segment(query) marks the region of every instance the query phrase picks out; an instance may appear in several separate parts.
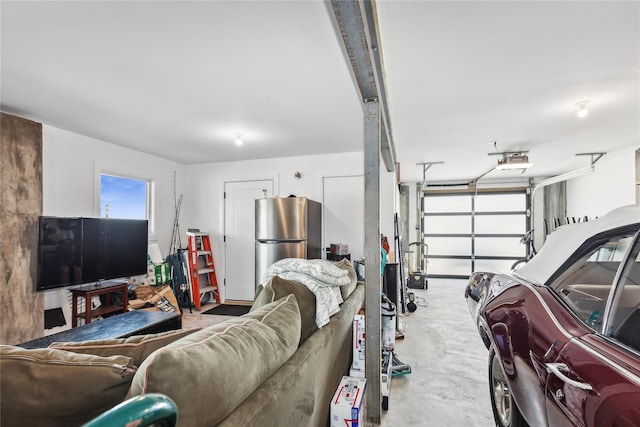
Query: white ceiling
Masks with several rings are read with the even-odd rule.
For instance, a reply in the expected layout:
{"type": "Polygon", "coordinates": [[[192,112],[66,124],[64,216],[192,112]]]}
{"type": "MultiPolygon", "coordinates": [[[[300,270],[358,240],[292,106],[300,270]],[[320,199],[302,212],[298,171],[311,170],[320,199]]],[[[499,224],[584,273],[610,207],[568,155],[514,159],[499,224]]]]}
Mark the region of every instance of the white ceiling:
{"type": "MultiPolygon", "coordinates": [[[[362,110],[355,85],[333,20],[330,4],[319,1],[106,1],[1,1],[1,110],[72,131],[184,163],[196,163],[358,151],[363,149],[362,110]],[[245,144],[238,148],[233,142],[236,132],[242,132],[245,144]]],[[[474,179],[496,165],[494,140],[499,151],[527,150],[534,165],[524,176],[553,175],[588,165],[589,157],[576,157],[575,153],[608,151],[640,144],[640,1],[513,1],[377,1],[377,7],[393,134],[403,181],[422,181],[422,168],[415,163],[443,161],[426,172],[429,181],[474,179]],[[576,118],[577,102],[590,99],[590,115],[584,119],[576,118]]],[[[486,179],[506,176],[494,170],[486,179]]]]}

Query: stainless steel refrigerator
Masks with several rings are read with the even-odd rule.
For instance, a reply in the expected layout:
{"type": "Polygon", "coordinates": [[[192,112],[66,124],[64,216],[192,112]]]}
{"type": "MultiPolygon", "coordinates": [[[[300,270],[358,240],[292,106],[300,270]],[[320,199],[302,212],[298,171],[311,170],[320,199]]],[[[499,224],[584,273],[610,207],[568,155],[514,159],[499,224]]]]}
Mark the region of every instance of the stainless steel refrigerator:
{"type": "Polygon", "coordinates": [[[285,198],[264,198],[255,200],[255,274],[256,286],[261,282],[268,267],[276,261],[286,258],[320,259],[322,254],[321,241],[321,235],[322,219],[321,204],[303,197],[289,197],[285,198]]]}

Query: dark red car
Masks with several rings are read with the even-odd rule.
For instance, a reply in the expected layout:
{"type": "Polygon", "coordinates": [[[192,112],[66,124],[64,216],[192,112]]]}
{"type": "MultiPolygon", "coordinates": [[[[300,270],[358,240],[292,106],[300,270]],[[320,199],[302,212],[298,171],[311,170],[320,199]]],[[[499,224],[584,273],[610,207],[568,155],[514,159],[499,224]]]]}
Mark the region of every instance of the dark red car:
{"type": "Polygon", "coordinates": [[[548,237],[541,251],[525,265],[508,273],[476,272],[470,277],[465,296],[484,343],[490,351],[488,366],[490,391],[495,421],[498,426],[616,426],[640,426],[640,206],[636,205],[617,209],[597,220],[560,227],[548,237]]]}

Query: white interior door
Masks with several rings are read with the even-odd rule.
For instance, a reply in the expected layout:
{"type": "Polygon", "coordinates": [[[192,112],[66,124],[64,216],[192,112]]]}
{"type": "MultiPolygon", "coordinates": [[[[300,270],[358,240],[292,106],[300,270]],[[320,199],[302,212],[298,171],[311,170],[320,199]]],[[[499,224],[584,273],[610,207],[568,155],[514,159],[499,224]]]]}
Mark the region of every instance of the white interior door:
{"type": "Polygon", "coordinates": [[[324,229],[323,244],[326,248],[333,243],[348,244],[352,261],[361,259],[364,255],[364,176],[354,176],[323,177],[323,215],[324,229]]]}
{"type": "Polygon", "coordinates": [[[225,300],[253,301],[255,294],[255,200],[260,198],[273,196],[273,180],[262,180],[258,181],[225,182],[225,300]]]}

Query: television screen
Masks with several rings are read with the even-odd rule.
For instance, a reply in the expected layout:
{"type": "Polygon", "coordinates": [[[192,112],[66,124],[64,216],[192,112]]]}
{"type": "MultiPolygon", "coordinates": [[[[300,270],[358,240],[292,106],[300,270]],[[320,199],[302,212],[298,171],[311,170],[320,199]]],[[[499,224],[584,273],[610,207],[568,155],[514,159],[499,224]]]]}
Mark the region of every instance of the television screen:
{"type": "Polygon", "coordinates": [[[42,216],[39,223],[37,290],[44,290],[73,285],[145,274],[147,270],[148,224],[146,220],[105,219],[95,218],[63,218],[42,216]]]}
{"type": "Polygon", "coordinates": [[[108,219],[103,221],[106,223],[105,234],[105,250],[103,253],[103,264],[105,278],[114,278],[125,277],[147,274],[148,232],[147,220],[108,219]]]}
{"type": "Polygon", "coordinates": [[[38,260],[38,274],[37,289],[42,290],[82,283],[84,283],[82,272],[82,218],[65,218],[41,217],[39,221],[38,260]]]}
{"type": "Polygon", "coordinates": [[[105,246],[105,239],[103,219],[97,218],[82,218],[83,228],[82,266],[83,276],[89,282],[96,281],[105,278],[105,274],[102,259],[105,246]]]}

